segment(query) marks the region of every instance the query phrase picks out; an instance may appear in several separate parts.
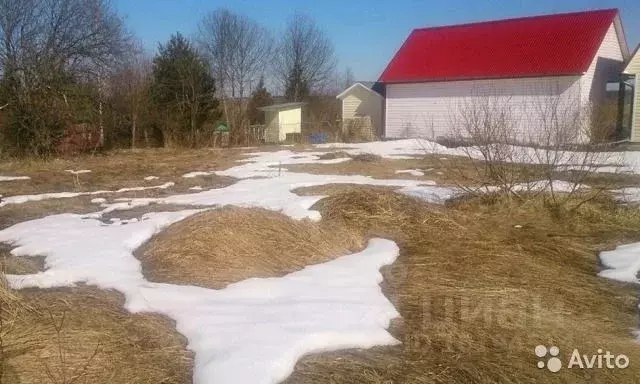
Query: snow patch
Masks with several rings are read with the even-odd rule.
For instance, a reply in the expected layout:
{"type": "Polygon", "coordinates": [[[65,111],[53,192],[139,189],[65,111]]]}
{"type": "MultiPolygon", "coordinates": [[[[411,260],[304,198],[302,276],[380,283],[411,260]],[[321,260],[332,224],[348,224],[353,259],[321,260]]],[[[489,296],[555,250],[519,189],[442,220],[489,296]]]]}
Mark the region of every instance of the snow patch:
{"type": "Polygon", "coordinates": [[[600,252],[600,260],[603,266],[607,268],[599,273],[599,276],[627,283],[640,283],[638,275],[640,271],[640,242],[617,246],[615,250],[600,252]]]}
{"type": "Polygon", "coordinates": [[[418,169],[409,169],[405,170],[397,170],[396,169],[395,174],[409,174],[413,176],[424,176],[425,173],[422,171],[418,169]]]}
{"type": "Polygon", "coordinates": [[[145,182],[146,181],[150,181],[159,179],[159,177],[155,176],[148,176],[144,177],[145,182]]]}
{"type": "Polygon", "coordinates": [[[394,262],[400,251],[395,243],[384,239],[372,239],[365,250],[324,263],[310,266],[281,278],[251,278],[220,290],[147,282],[142,275],[140,263],[132,254],[135,249],[166,226],[199,212],[197,209],[177,212],[147,213],[139,220],[113,220],[109,223],[75,214],[55,215],[18,224],[0,232],[0,241],[9,242],[16,246],[12,251],[13,256],[44,255],[48,266],[46,271],[30,275],[7,275],[7,280],[13,289],[32,287],[46,288],[70,286],[80,283],[95,285],[103,289],[114,289],[125,294],[125,307],[132,312],[154,312],[167,315],[176,321],[177,330],[189,339],[189,348],[195,352],[194,382],[198,384],[219,383],[278,383],[291,374],[298,359],[309,353],[349,348],[368,348],[377,345],[391,345],[399,343],[387,331],[390,321],[400,315],[383,294],[379,285],[383,279],[379,269],[394,262]]]}
{"type": "Polygon", "coordinates": [[[79,170],[72,170],[68,169],[64,171],[75,175],[82,174],[91,173],[92,171],[87,169],[79,170]]]}
{"type": "Polygon", "coordinates": [[[54,199],[71,198],[81,196],[114,193],[122,193],[132,191],[140,191],[152,189],[166,189],[176,184],[172,182],[168,182],[161,185],[142,187],[138,187],[122,188],[114,191],[112,190],[104,190],[85,192],[64,192],[48,193],[29,195],[17,195],[8,197],[4,197],[0,203],[0,207],[1,207],[11,204],[21,204],[32,201],[38,201],[50,199],[54,199]]]}
{"type": "Polygon", "coordinates": [[[23,180],[28,180],[31,178],[28,176],[0,176],[0,181],[6,181],[23,180]]]}

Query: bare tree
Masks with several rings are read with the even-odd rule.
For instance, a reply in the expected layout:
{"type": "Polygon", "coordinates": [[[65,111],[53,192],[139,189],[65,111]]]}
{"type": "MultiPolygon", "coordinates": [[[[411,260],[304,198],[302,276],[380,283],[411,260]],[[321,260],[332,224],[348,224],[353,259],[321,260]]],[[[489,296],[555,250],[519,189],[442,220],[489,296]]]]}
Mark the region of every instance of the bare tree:
{"type": "Polygon", "coordinates": [[[152,75],[153,67],[151,58],[138,51],[131,54],[124,62],[121,69],[109,78],[108,85],[108,95],[119,117],[126,122],[126,127],[130,133],[130,144],[131,148],[136,148],[136,140],[140,133],[139,128],[142,125],[142,132],[145,146],[149,146],[149,139],[148,124],[142,124],[142,121],[150,112],[149,94],[152,81],[152,75]]]}
{"type": "Polygon", "coordinates": [[[285,32],[280,41],[275,62],[275,75],[285,91],[287,98],[293,101],[300,101],[312,91],[323,86],[332,79],[335,69],[334,46],[324,32],[320,29],[312,18],[302,14],[295,14],[289,21],[285,32]]]}
{"type": "Polygon", "coordinates": [[[256,22],[243,15],[222,8],[206,15],[199,24],[197,39],[198,46],[210,63],[218,84],[218,91],[223,103],[225,117],[229,120],[229,113],[226,102],[227,98],[243,98],[251,93],[253,86],[258,82],[271,58],[273,51],[273,40],[270,34],[266,29],[256,22]]]}
{"type": "Polygon", "coordinates": [[[351,68],[347,67],[342,75],[340,80],[341,82],[340,86],[343,90],[351,86],[356,82],[354,74],[351,68]]]}
{"type": "MultiPolygon", "coordinates": [[[[100,91],[100,81],[124,53],[130,50],[130,39],[121,19],[106,0],[0,0],[0,69],[3,91],[9,111],[14,117],[19,113],[22,117],[13,119],[16,136],[12,138],[18,147],[25,146],[34,153],[50,150],[39,145],[38,141],[43,138],[48,146],[55,142],[56,133],[47,131],[55,126],[58,130],[63,127],[72,107],[67,88],[69,84],[94,82],[100,91]]],[[[101,96],[98,90],[98,104],[101,112],[101,96]]]]}

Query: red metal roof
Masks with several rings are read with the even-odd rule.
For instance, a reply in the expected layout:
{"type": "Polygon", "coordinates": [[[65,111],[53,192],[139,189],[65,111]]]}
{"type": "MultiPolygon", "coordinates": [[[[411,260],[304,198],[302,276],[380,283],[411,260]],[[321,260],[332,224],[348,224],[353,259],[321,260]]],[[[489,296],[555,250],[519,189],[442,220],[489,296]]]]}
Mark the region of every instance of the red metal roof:
{"type": "Polygon", "coordinates": [[[607,32],[618,13],[615,9],[529,17],[413,30],[380,77],[380,82],[417,82],[489,78],[504,78],[582,74],[587,70],[607,32]]]}

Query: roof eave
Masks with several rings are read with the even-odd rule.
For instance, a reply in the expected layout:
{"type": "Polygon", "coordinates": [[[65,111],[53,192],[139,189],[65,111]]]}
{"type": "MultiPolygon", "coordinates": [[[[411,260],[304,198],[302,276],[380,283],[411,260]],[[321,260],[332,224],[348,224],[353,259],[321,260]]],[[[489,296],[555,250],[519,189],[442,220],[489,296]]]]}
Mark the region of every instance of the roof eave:
{"type": "Polygon", "coordinates": [[[529,78],[556,77],[579,76],[585,75],[583,70],[579,72],[567,73],[541,74],[536,74],[501,76],[486,76],[442,78],[420,79],[397,80],[391,81],[381,81],[384,85],[391,84],[423,83],[443,82],[464,81],[487,80],[501,80],[514,79],[529,78]]]}

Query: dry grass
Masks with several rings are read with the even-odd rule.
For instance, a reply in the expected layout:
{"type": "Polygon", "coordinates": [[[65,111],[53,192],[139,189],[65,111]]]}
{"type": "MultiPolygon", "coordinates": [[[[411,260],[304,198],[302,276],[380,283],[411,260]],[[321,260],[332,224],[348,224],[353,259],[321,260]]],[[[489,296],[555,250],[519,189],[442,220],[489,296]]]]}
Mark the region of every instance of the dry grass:
{"type": "Polygon", "coordinates": [[[146,314],[131,315],[123,309],[123,297],[117,293],[85,287],[45,290],[26,290],[12,293],[2,286],[0,293],[2,304],[2,317],[0,357],[0,383],[38,384],[43,383],[119,383],[123,384],[190,383],[192,375],[192,354],[186,351],[186,340],[176,332],[172,323],[161,316],[146,314]]]}
{"type": "Polygon", "coordinates": [[[376,155],[364,154],[353,156],[339,152],[330,152],[321,157],[325,159],[348,157],[353,160],[334,164],[303,164],[287,165],[286,168],[291,171],[319,174],[362,175],[382,179],[387,179],[391,178],[400,179],[431,180],[444,184],[472,185],[481,183],[470,161],[464,158],[447,157],[431,155],[420,158],[406,159],[386,159],[376,155]],[[396,170],[405,170],[407,169],[417,169],[424,172],[425,176],[413,176],[405,173],[396,175],[396,170]]]}
{"type": "MultiPolygon", "coordinates": [[[[469,186],[494,185],[497,181],[485,178],[483,167],[481,162],[471,160],[465,157],[434,155],[430,155],[408,159],[387,159],[367,153],[353,156],[341,151],[334,151],[320,156],[321,159],[349,158],[353,160],[335,164],[304,164],[286,165],[289,171],[319,174],[363,175],[381,179],[401,179],[432,180],[444,185],[469,186]],[[405,173],[395,174],[397,170],[407,169],[415,169],[423,171],[425,176],[413,176],[405,173]]],[[[635,175],[608,173],[591,173],[584,178],[583,183],[594,187],[608,189],[635,186],[640,186],[640,176],[635,175]]],[[[533,165],[515,164],[509,164],[502,167],[511,167],[506,173],[514,177],[513,183],[540,180],[546,179],[545,170],[541,167],[533,165]]],[[[553,179],[571,181],[577,179],[569,172],[558,172],[553,179]]]]}
{"type": "Polygon", "coordinates": [[[91,203],[91,199],[98,196],[80,196],[80,197],[60,199],[52,199],[39,201],[35,201],[22,204],[13,204],[0,207],[0,230],[21,222],[44,217],[50,215],[64,213],[76,213],[81,214],[99,211],[101,208],[96,204],[91,203]]]}
{"type": "Polygon", "coordinates": [[[640,350],[629,332],[636,324],[636,291],[632,288],[596,277],[598,266],[596,252],[615,243],[640,239],[640,216],[639,211],[616,206],[606,199],[591,203],[569,217],[552,214],[539,199],[522,204],[506,202],[500,198],[461,201],[448,207],[433,207],[393,193],[353,191],[337,194],[317,204],[328,225],[344,225],[366,236],[383,236],[397,240],[402,254],[394,265],[382,271],[385,275],[384,291],[400,311],[403,320],[391,329],[403,345],[309,356],[300,361],[287,383],[392,383],[441,383],[600,382],[635,382],[640,375],[640,350]],[[537,344],[558,345],[564,358],[576,347],[583,353],[595,354],[598,347],[629,356],[632,365],[625,370],[589,370],[587,377],[582,370],[564,370],[555,375],[537,368],[533,349],[537,344]]]}
{"type": "Polygon", "coordinates": [[[368,191],[394,191],[400,187],[388,186],[376,186],[352,184],[324,184],[326,185],[321,185],[309,187],[303,187],[292,190],[293,193],[302,196],[328,196],[346,192],[361,191],[359,190],[368,191]]]}
{"type": "Polygon", "coordinates": [[[295,221],[282,214],[261,209],[226,208],[203,213],[174,224],[154,238],[136,253],[141,261],[146,278],[152,281],[195,285],[212,288],[223,288],[229,284],[253,277],[270,277],[281,276],[301,269],[306,266],[330,260],[339,256],[359,250],[364,246],[363,239],[344,226],[328,226],[308,221],[295,221]]]}
{"type": "Polygon", "coordinates": [[[30,176],[32,180],[21,180],[2,182],[0,193],[6,196],[50,192],[75,191],[116,190],[120,188],[157,185],[170,181],[176,182],[175,191],[209,181],[217,181],[213,175],[203,178],[186,179],[179,177],[183,174],[192,171],[208,171],[212,169],[225,169],[232,165],[235,160],[243,158],[241,149],[208,149],[190,150],[148,149],[150,150],[115,151],[93,156],[86,155],[68,159],[56,159],[47,161],[23,159],[16,161],[8,161],[0,162],[0,174],[9,175],[30,176]],[[87,168],[93,172],[78,175],[79,185],[71,174],[64,171],[68,169],[78,170],[87,168]],[[160,179],[148,181],[142,180],[147,176],[156,176],[160,179]]]}
{"type": "Polygon", "coordinates": [[[40,256],[22,257],[15,257],[10,254],[11,249],[12,248],[4,244],[0,244],[0,269],[2,273],[13,274],[33,274],[45,270],[45,258],[40,256]]]}

